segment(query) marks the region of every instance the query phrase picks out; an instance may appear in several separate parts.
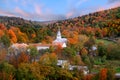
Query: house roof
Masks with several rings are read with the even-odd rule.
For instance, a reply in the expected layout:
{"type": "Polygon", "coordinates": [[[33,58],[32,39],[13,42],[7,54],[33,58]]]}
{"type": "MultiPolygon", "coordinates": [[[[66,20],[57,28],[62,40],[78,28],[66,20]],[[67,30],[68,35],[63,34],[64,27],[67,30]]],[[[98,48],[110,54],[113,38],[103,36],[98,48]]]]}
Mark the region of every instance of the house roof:
{"type": "Polygon", "coordinates": [[[13,48],[26,48],[28,45],[24,43],[16,43],[10,46],[13,48]]]}
{"type": "Polygon", "coordinates": [[[28,45],[33,46],[40,47],[38,46],[45,47],[49,47],[53,44],[45,44],[38,43],[34,44],[30,44],[28,45]]]}

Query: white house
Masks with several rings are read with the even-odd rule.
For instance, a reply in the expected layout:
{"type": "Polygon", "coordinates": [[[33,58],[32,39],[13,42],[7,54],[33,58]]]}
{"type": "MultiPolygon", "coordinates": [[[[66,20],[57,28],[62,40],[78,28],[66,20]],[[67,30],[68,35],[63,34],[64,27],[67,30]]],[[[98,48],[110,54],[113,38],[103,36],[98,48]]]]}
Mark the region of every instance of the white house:
{"type": "Polygon", "coordinates": [[[9,49],[9,53],[15,53],[16,55],[21,52],[25,52],[28,46],[27,44],[23,43],[14,43],[16,44],[12,44],[9,48],[8,51],[9,49]]]}
{"type": "Polygon", "coordinates": [[[81,70],[83,70],[84,75],[88,74],[89,72],[88,67],[86,66],[73,65],[70,65],[69,61],[67,60],[58,60],[57,62],[57,66],[59,66],[64,69],[64,68],[68,68],[67,69],[72,71],[72,70],[76,69],[81,70]]]}
{"type": "Polygon", "coordinates": [[[88,67],[87,66],[83,66],[73,65],[69,65],[69,70],[74,70],[75,68],[79,70],[83,70],[84,75],[88,74],[89,72],[88,67]]]}
{"type": "Polygon", "coordinates": [[[57,62],[57,66],[62,66],[60,67],[64,68],[70,64],[68,61],[69,60],[58,60],[57,62]]]}
{"type": "Polygon", "coordinates": [[[38,51],[44,49],[50,49],[48,48],[52,45],[50,44],[44,44],[38,43],[40,44],[36,43],[38,44],[30,44],[30,46],[32,46],[36,47],[38,51]]]}

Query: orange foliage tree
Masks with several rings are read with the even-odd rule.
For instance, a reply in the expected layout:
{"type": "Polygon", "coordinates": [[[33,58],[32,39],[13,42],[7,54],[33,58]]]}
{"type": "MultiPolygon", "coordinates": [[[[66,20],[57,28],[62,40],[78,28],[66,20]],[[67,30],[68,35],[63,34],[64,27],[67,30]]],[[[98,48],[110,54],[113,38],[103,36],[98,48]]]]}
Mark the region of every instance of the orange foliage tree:
{"type": "Polygon", "coordinates": [[[11,63],[14,67],[18,68],[19,64],[24,63],[28,63],[29,61],[29,56],[23,52],[24,53],[22,53],[19,55],[14,55],[10,56],[10,61],[9,59],[10,65],[11,63]]]}
{"type": "Polygon", "coordinates": [[[0,24],[0,30],[6,30],[6,26],[5,28],[4,24],[0,24]]]}
{"type": "Polygon", "coordinates": [[[20,29],[16,27],[11,27],[11,31],[12,29],[16,35],[18,43],[19,42],[28,42],[28,38],[26,34],[20,31],[20,29]]]}
{"type": "Polygon", "coordinates": [[[99,80],[107,80],[107,70],[108,69],[104,68],[100,71],[99,78],[99,80]]]}
{"type": "Polygon", "coordinates": [[[16,43],[17,42],[17,38],[15,34],[12,29],[9,29],[8,32],[12,43],[16,43]]]}
{"type": "Polygon", "coordinates": [[[1,38],[4,34],[3,30],[0,30],[0,36],[1,38]]]}
{"type": "Polygon", "coordinates": [[[30,37],[35,38],[36,36],[36,34],[34,33],[30,35],[32,36],[30,37]]]}
{"type": "Polygon", "coordinates": [[[20,64],[21,63],[25,63],[29,62],[29,58],[30,58],[28,55],[23,52],[22,52],[18,58],[18,63],[20,64]]]}
{"type": "Polygon", "coordinates": [[[6,56],[6,51],[7,50],[3,49],[1,50],[0,51],[0,63],[4,61],[6,56]]]}
{"type": "Polygon", "coordinates": [[[3,25],[5,24],[0,24],[0,36],[1,38],[4,34],[4,31],[7,30],[5,26],[3,25]]]}
{"type": "Polygon", "coordinates": [[[85,76],[84,80],[93,80],[91,79],[95,76],[91,74],[89,74],[85,76]]]}

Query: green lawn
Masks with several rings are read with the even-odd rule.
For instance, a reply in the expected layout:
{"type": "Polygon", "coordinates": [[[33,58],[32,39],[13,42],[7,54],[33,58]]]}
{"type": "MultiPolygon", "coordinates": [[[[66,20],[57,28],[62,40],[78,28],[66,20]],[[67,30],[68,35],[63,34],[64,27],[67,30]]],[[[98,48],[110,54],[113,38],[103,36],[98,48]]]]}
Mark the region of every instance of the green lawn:
{"type": "Polygon", "coordinates": [[[114,42],[102,39],[96,39],[96,43],[102,42],[106,45],[111,44],[116,44],[114,42]]]}
{"type": "Polygon", "coordinates": [[[97,68],[93,68],[92,70],[93,74],[94,72],[97,73],[103,68],[106,67],[110,67],[114,69],[116,73],[120,73],[120,60],[108,60],[104,63],[106,64],[97,65],[98,67],[97,68]]]}

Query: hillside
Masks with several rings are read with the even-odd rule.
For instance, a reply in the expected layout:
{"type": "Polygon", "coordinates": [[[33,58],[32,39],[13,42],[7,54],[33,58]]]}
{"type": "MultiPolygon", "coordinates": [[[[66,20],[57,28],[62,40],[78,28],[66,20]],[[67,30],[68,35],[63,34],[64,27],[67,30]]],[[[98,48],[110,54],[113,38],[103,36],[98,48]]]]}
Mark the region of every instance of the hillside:
{"type": "Polygon", "coordinates": [[[89,27],[94,28],[101,28],[99,29],[107,28],[109,33],[107,34],[110,36],[109,34],[115,35],[116,36],[120,36],[120,7],[116,7],[118,8],[108,9],[110,10],[105,10],[93,13],[89,13],[91,14],[81,16],[74,18],[61,21],[58,22],[53,25],[57,25],[65,27],[70,27],[70,26],[74,28],[78,28],[78,29],[80,28],[81,30],[82,27],[87,28],[89,27]]]}
{"type": "Polygon", "coordinates": [[[29,27],[27,26],[32,27],[38,27],[46,25],[45,24],[41,22],[37,21],[33,21],[22,19],[24,18],[16,17],[10,17],[4,16],[0,16],[0,23],[4,24],[6,27],[14,26],[21,27],[27,27],[25,26],[29,27]]]}
{"type": "Polygon", "coordinates": [[[64,20],[58,22],[54,21],[50,21],[42,22],[32,21],[24,20],[23,18],[11,17],[0,16],[0,29],[1,31],[0,36],[3,36],[5,33],[6,35],[10,34],[9,37],[11,40],[11,42],[29,42],[33,43],[36,42],[36,43],[41,42],[50,43],[55,39],[56,33],[58,29],[58,25],[59,27],[60,25],[62,36],[63,37],[69,38],[71,43],[76,43],[77,41],[77,37],[82,34],[84,34],[88,36],[94,36],[100,38],[109,37],[107,38],[112,38],[119,37],[120,35],[120,7],[112,9],[111,9],[98,12],[87,14],[89,15],[80,16],[82,17],[77,17],[72,19],[64,20]],[[14,41],[12,39],[13,35],[11,36],[11,31],[8,30],[12,30],[12,33],[16,34],[13,36],[16,38],[18,38],[14,41]],[[6,29],[8,32],[9,33],[6,33],[6,29]],[[46,24],[50,24],[48,25],[46,27],[46,24]]]}
{"type": "MultiPolygon", "coordinates": [[[[4,24],[7,27],[13,26],[22,27],[28,26],[31,27],[36,27],[45,26],[49,24],[50,27],[56,25],[68,27],[67,26],[83,27],[87,27],[98,28],[113,27],[116,29],[117,27],[117,32],[120,32],[120,27],[119,29],[120,21],[120,7],[116,8],[110,9],[109,10],[105,10],[93,13],[92,13],[85,15],[69,19],[65,20],[55,21],[44,21],[42,22],[38,21],[34,21],[26,20],[22,18],[18,17],[14,17],[0,16],[0,23],[4,24]]],[[[119,33],[118,35],[120,35],[119,33]]]]}
{"type": "Polygon", "coordinates": [[[120,18],[120,7],[116,8],[110,9],[109,10],[105,10],[93,13],[90,13],[86,15],[81,16],[74,18],[69,19],[57,22],[60,23],[65,23],[66,25],[70,23],[71,23],[75,26],[83,26],[87,27],[85,26],[98,27],[105,27],[106,25],[105,24],[112,21],[117,20],[119,20],[120,18]]]}

